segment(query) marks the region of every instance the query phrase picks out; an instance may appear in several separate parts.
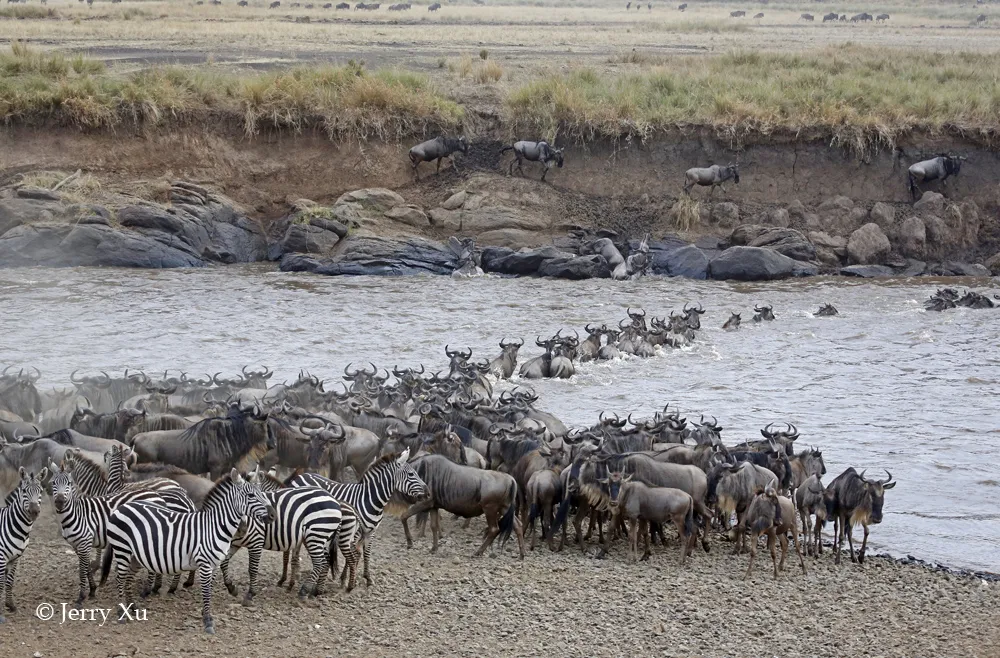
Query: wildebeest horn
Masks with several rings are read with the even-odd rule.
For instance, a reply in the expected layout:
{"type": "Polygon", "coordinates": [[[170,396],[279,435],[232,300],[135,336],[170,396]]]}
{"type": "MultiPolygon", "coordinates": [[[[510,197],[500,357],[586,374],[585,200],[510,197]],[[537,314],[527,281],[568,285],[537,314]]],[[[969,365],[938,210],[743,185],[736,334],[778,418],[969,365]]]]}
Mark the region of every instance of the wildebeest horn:
{"type": "Polygon", "coordinates": [[[446,344],[445,351],[447,357],[452,358],[457,354],[453,351],[451,351],[448,344],[446,344]]]}
{"type": "Polygon", "coordinates": [[[40,371],[37,368],[33,367],[31,369],[35,370],[36,374],[33,378],[29,373],[28,380],[33,383],[38,381],[39,380],[41,375],[40,371]]]}
{"type": "Polygon", "coordinates": [[[892,476],[890,472],[886,469],[887,476],[888,476],[886,480],[879,482],[883,485],[887,484],[893,480],[892,476]]]}
{"type": "MultiPolygon", "coordinates": [[[[75,384],[81,384],[85,382],[85,378],[77,379],[75,376],[78,371],[79,370],[75,370],[71,373],[70,378],[71,382],[75,384]]],[[[13,366],[9,366],[3,370],[3,374],[6,375],[7,370],[13,366]]]]}
{"type": "Polygon", "coordinates": [[[865,476],[864,478],[867,469],[863,469],[859,476],[862,480],[865,480],[865,476]]]}
{"type": "Polygon", "coordinates": [[[793,424],[785,422],[788,427],[788,438],[798,437],[799,433],[796,427],[793,424]]]}

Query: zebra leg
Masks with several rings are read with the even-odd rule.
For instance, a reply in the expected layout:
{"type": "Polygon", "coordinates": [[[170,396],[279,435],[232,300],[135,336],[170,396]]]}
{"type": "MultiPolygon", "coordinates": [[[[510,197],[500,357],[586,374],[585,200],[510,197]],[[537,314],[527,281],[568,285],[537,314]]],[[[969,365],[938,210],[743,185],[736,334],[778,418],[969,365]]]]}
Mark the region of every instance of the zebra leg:
{"type": "MultiPolygon", "coordinates": [[[[6,598],[8,586],[7,583],[7,567],[6,560],[3,555],[0,555],[0,600],[5,600],[6,598]]],[[[4,610],[2,606],[0,606],[0,623],[4,623],[5,619],[3,614],[4,610]]]]}
{"type": "Polygon", "coordinates": [[[91,547],[89,541],[86,546],[78,545],[76,549],[78,559],[79,579],[79,594],[76,603],[77,608],[81,607],[84,600],[88,598],[88,589],[89,591],[89,597],[93,598],[96,589],[91,568],[91,547]]]}
{"type": "Polygon", "coordinates": [[[7,564],[6,574],[2,576],[5,583],[5,592],[3,598],[5,607],[12,613],[18,612],[14,601],[13,594],[15,575],[19,557],[16,557],[7,564]]]}
{"type": "Polygon", "coordinates": [[[291,558],[291,566],[287,588],[289,592],[293,590],[298,572],[299,566],[300,551],[301,545],[297,545],[292,551],[291,558]]]}
{"type": "Polygon", "coordinates": [[[141,594],[142,599],[151,595],[158,594],[162,586],[163,578],[162,574],[154,574],[150,573],[148,580],[141,594]]]}
{"type": "Polygon", "coordinates": [[[349,571],[349,580],[345,591],[349,593],[355,588],[357,565],[357,553],[353,541],[353,536],[346,536],[346,533],[338,532],[336,538],[337,546],[343,554],[345,559],[345,571],[349,571]]]}
{"type": "MultiPolygon", "coordinates": [[[[249,585],[248,590],[243,601],[244,606],[250,605],[252,599],[258,592],[257,582],[260,562],[263,550],[263,543],[262,541],[257,545],[248,546],[247,549],[249,557],[249,585]]],[[[231,590],[231,593],[235,596],[235,592],[231,590]]]]}
{"type": "Polygon", "coordinates": [[[321,578],[325,577],[328,566],[327,546],[328,542],[316,536],[307,536],[304,543],[312,564],[312,570],[303,581],[298,594],[300,601],[304,600],[308,596],[315,596],[317,592],[317,586],[321,578]]]}
{"type": "Polygon", "coordinates": [[[276,585],[280,586],[283,585],[288,575],[289,551],[285,550],[282,554],[282,573],[280,578],[276,585]]]}
{"type": "Polygon", "coordinates": [[[190,571],[186,580],[183,585],[184,588],[189,588],[194,585],[196,572],[194,571],[190,571]]]}
{"type": "MultiPolygon", "coordinates": [[[[125,610],[132,601],[133,592],[132,589],[132,575],[130,561],[128,556],[122,556],[115,552],[113,556],[120,607],[125,610]]],[[[117,621],[121,624],[127,623],[128,615],[121,615],[117,621]]]]}
{"type": "Polygon", "coordinates": [[[366,584],[366,588],[372,587],[374,583],[370,573],[371,544],[373,543],[374,528],[373,531],[364,537],[362,545],[364,564],[363,576],[366,584]]]}
{"type": "Polygon", "coordinates": [[[231,558],[238,551],[238,547],[231,546],[226,556],[219,565],[223,576],[223,580],[224,584],[231,596],[238,596],[238,589],[233,582],[232,575],[229,567],[231,558]]]}
{"type": "Polygon", "coordinates": [[[174,594],[179,586],[181,578],[181,573],[177,573],[172,577],[170,586],[168,589],[168,594],[174,594]]]}
{"type": "Polygon", "coordinates": [[[206,561],[198,565],[198,573],[202,591],[203,603],[203,619],[204,629],[207,634],[215,634],[214,623],[211,614],[211,596],[214,573],[214,569],[212,564],[206,561]]]}

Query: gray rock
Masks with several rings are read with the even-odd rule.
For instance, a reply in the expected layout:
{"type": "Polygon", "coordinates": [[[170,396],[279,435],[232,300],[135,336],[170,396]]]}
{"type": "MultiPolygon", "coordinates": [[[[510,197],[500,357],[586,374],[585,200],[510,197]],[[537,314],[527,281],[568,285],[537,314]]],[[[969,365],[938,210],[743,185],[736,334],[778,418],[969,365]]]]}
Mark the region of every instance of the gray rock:
{"type": "Polygon", "coordinates": [[[347,203],[356,204],[366,210],[373,210],[383,213],[394,207],[406,205],[405,200],[399,194],[385,188],[367,188],[345,193],[335,201],[335,206],[347,203]]]}
{"type": "Polygon", "coordinates": [[[891,251],[891,243],[876,223],[869,223],[851,233],[847,247],[848,259],[851,264],[858,264],[865,265],[882,263],[891,251]]]}
{"type": "Polygon", "coordinates": [[[913,208],[916,212],[923,214],[936,215],[940,216],[944,210],[945,200],[944,196],[938,192],[927,191],[922,194],[920,199],[914,203],[913,208]]]}
{"type": "Polygon", "coordinates": [[[843,250],[846,255],[847,239],[841,236],[833,236],[821,231],[812,231],[807,234],[808,239],[817,247],[822,247],[833,250],[843,250]]]}
{"type": "Polygon", "coordinates": [[[709,269],[709,276],[713,279],[750,281],[779,279],[791,276],[796,267],[794,260],[773,250],[765,248],[744,246],[735,246],[726,250],[710,262],[709,269]]]}
{"type": "Polygon", "coordinates": [[[979,277],[991,277],[990,269],[981,264],[975,264],[953,261],[948,261],[940,265],[942,270],[950,272],[952,276],[979,277]]]}
{"type": "Polygon", "coordinates": [[[712,221],[725,228],[735,227],[739,222],[739,208],[736,203],[728,202],[721,202],[716,204],[712,207],[711,216],[712,221]]]}
{"type": "Polygon", "coordinates": [[[876,223],[887,235],[891,230],[895,220],[895,209],[891,206],[882,202],[876,202],[869,213],[869,217],[870,221],[876,223]]]}
{"type": "Polygon", "coordinates": [[[339,247],[335,256],[315,270],[318,274],[347,274],[398,275],[421,274],[451,274],[457,267],[455,254],[443,244],[421,238],[409,238],[397,239],[369,236],[347,237],[339,247]]]}
{"type": "Polygon", "coordinates": [[[399,222],[418,228],[425,228],[431,226],[426,214],[419,209],[413,206],[397,206],[384,213],[387,218],[399,222]]]}
{"type": "Polygon", "coordinates": [[[300,253],[290,253],[284,255],[281,259],[279,266],[280,270],[286,272],[313,272],[321,265],[321,261],[313,256],[300,253]]]}
{"type": "Polygon", "coordinates": [[[923,258],[926,253],[927,234],[925,225],[923,220],[917,217],[908,217],[901,223],[896,232],[896,249],[902,256],[918,259],[923,258]]]}
{"type": "Polygon", "coordinates": [[[768,231],[768,227],[763,225],[755,224],[744,224],[735,228],[731,234],[729,239],[729,243],[734,246],[747,246],[761,235],[768,231]]]}
{"type": "Polygon", "coordinates": [[[774,208],[767,211],[765,215],[766,223],[768,225],[781,228],[788,228],[791,224],[791,218],[788,210],[780,208],[774,208]]]}
{"type": "Polygon", "coordinates": [[[882,265],[852,265],[840,269],[840,275],[864,278],[890,277],[896,275],[892,268],[882,265]]]}
{"type": "Polygon", "coordinates": [[[6,199],[0,201],[0,235],[4,234],[9,230],[19,225],[40,222],[53,222],[74,219],[68,207],[61,203],[34,199],[6,199]]]}
{"type": "Polygon", "coordinates": [[[651,249],[652,262],[651,269],[654,274],[663,274],[669,276],[677,276],[695,279],[704,279],[708,278],[709,260],[704,251],[694,245],[686,245],[675,249],[667,251],[651,249]]]}
{"type": "Polygon", "coordinates": [[[535,274],[543,262],[556,258],[568,260],[574,258],[574,254],[563,252],[552,246],[535,249],[522,249],[516,252],[509,249],[496,247],[484,249],[482,255],[482,267],[485,272],[493,272],[505,274],[524,275],[535,274]]]}
{"type": "Polygon", "coordinates": [[[555,258],[543,261],[536,272],[540,276],[578,280],[593,278],[606,278],[610,276],[610,271],[606,260],[599,254],[566,258],[555,258]]]}
{"type": "Polygon", "coordinates": [[[859,226],[859,222],[866,214],[864,210],[854,207],[854,203],[850,198],[843,196],[837,196],[821,203],[817,210],[819,218],[819,229],[834,235],[848,236],[859,226]]]}
{"type": "MultiPolygon", "coordinates": [[[[540,246],[546,239],[538,233],[519,229],[500,229],[492,231],[487,231],[477,235],[477,244],[515,248],[540,246]]],[[[578,247],[563,250],[577,253],[578,247]]],[[[569,237],[564,239],[571,240],[569,237]]]]}
{"type": "Polygon", "coordinates": [[[816,256],[816,248],[802,233],[794,229],[770,228],[750,242],[748,246],[770,248],[797,261],[813,261],[816,256]]]}
{"type": "Polygon", "coordinates": [[[64,223],[37,223],[18,226],[4,234],[0,240],[0,265],[8,267],[40,265],[45,266],[94,266],[156,268],[190,267],[204,265],[201,256],[181,246],[180,240],[176,245],[167,245],[151,237],[102,225],[72,225],[64,223]]]}
{"type": "Polygon", "coordinates": [[[458,211],[461,216],[461,230],[466,233],[473,234],[489,231],[508,228],[537,231],[548,230],[550,221],[539,216],[528,215],[518,209],[500,206],[490,206],[472,210],[465,209],[458,211]]]}
{"type": "Polygon", "coordinates": [[[906,266],[896,270],[896,275],[902,277],[914,277],[922,275],[926,272],[927,267],[925,262],[923,261],[910,258],[906,260],[906,266]]]}
{"type": "Polygon", "coordinates": [[[46,201],[61,201],[61,195],[49,189],[33,186],[24,186],[17,189],[17,198],[32,199],[46,201]]]}
{"type": "Polygon", "coordinates": [[[469,195],[465,190],[461,190],[450,197],[440,206],[446,210],[456,210],[462,207],[469,195]]]}
{"type": "Polygon", "coordinates": [[[280,243],[282,254],[289,253],[327,254],[339,243],[339,238],[335,233],[310,224],[296,224],[292,223],[288,228],[280,243]]]}
{"type": "Polygon", "coordinates": [[[1000,276],[1000,251],[998,253],[987,259],[984,264],[990,271],[993,276],[1000,276]]]}
{"type": "Polygon", "coordinates": [[[787,212],[791,220],[804,223],[806,219],[807,209],[801,201],[796,199],[790,202],[787,207],[787,212]]]}
{"type": "Polygon", "coordinates": [[[462,216],[460,211],[447,210],[443,208],[438,208],[428,211],[430,224],[437,228],[456,233],[462,231],[462,216]]]}
{"type": "Polygon", "coordinates": [[[349,231],[347,226],[336,220],[318,217],[314,217],[309,220],[309,224],[313,226],[318,227],[336,234],[338,238],[342,239],[347,236],[349,231]]]}
{"type": "Polygon", "coordinates": [[[815,264],[799,261],[795,261],[792,273],[792,276],[798,278],[816,276],[819,274],[819,269],[815,264]]]}

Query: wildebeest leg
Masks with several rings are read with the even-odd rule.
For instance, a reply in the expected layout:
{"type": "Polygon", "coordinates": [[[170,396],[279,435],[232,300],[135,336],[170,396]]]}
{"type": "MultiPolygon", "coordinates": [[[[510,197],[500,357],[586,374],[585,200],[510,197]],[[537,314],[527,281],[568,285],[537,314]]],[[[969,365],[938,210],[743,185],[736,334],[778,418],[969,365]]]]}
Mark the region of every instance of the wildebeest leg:
{"type": "Polygon", "coordinates": [[[494,506],[484,509],[484,513],[486,518],[487,526],[483,542],[479,549],[473,555],[474,557],[483,555],[487,547],[492,546],[493,541],[499,533],[499,510],[494,506]]]}
{"type": "Polygon", "coordinates": [[[818,516],[817,516],[814,523],[813,534],[813,541],[815,542],[815,546],[813,549],[813,555],[817,557],[822,554],[822,523],[818,516]]]}
{"type": "Polygon", "coordinates": [[[800,564],[803,571],[803,575],[807,574],[805,563],[803,557],[803,552],[798,542],[798,536],[797,531],[793,536],[793,541],[794,547],[799,558],[800,564]]]}
{"type": "Polygon", "coordinates": [[[516,517],[513,521],[514,525],[514,530],[517,536],[519,547],[519,556],[522,561],[525,556],[524,543],[523,528],[520,524],[516,517]]]}
{"type": "Polygon", "coordinates": [[[773,527],[767,531],[767,543],[770,554],[771,554],[774,574],[774,578],[777,579],[779,574],[777,557],[776,554],[776,535],[773,527]]]}
{"type": "Polygon", "coordinates": [[[638,553],[638,535],[640,527],[640,521],[636,518],[629,519],[627,561],[633,563],[637,561],[638,553]]]}
{"type": "Polygon", "coordinates": [[[471,525],[472,517],[464,519],[462,526],[461,526],[463,530],[467,530],[470,526],[471,525]]]}
{"type": "Polygon", "coordinates": [[[407,547],[412,548],[413,543],[409,528],[407,521],[410,517],[422,512],[424,512],[432,508],[434,504],[432,499],[427,499],[411,506],[404,512],[400,518],[403,526],[404,532],[407,542],[407,547]]]}
{"type": "Polygon", "coordinates": [[[608,533],[602,535],[601,540],[601,549],[597,557],[602,558],[607,555],[611,540],[617,533],[615,532],[619,524],[623,522],[623,518],[617,513],[613,513],[611,520],[611,526],[608,533]]]}
{"type": "Polygon", "coordinates": [[[436,174],[438,174],[439,176],[441,163],[443,159],[442,157],[438,157],[436,163],[436,174]]]}
{"type": "Polygon", "coordinates": [[[583,520],[589,513],[589,507],[585,504],[581,504],[578,508],[574,521],[576,544],[577,542],[583,552],[585,549],[585,539],[589,539],[590,534],[588,528],[588,533],[586,538],[582,536],[582,524],[583,520]]]}
{"type": "Polygon", "coordinates": [[[641,560],[644,561],[648,560],[651,555],[650,526],[650,522],[644,520],[640,520],[639,533],[643,535],[644,545],[644,552],[641,560]]]}
{"type": "Polygon", "coordinates": [[[850,555],[852,563],[857,563],[857,559],[855,551],[853,544],[853,525],[849,523],[844,523],[844,531],[847,537],[849,547],[850,555]]]}
{"type": "Polygon", "coordinates": [[[780,542],[781,550],[781,558],[780,562],[778,566],[778,571],[783,571],[785,562],[787,556],[788,548],[788,540],[787,533],[782,532],[778,538],[780,542]]]}
{"type": "Polygon", "coordinates": [[[751,576],[752,568],[756,553],[758,540],[759,535],[756,533],[752,533],[751,538],[750,556],[747,570],[743,579],[746,580],[751,576]]]}
{"type": "Polygon", "coordinates": [[[868,524],[862,523],[864,533],[862,545],[858,555],[858,563],[863,564],[865,556],[868,536],[869,536],[869,529],[868,524]]]}
{"type": "Polygon", "coordinates": [[[522,159],[519,153],[515,152],[517,167],[518,171],[521,176],[525,176],[522,168],[522,159]]]}
{"type": "Polygon", "coordinates": [[[430,510],[430,523],[432,535],[432,546],[431,553],[436,553],[438,546],[440,534],[440,515],[437,509],[430,510]]]}
{"type": "Polygon", "coordinates": [[[808,512],[804,509],[799,509],[799,518],[802,524],[802,538],[807,547],[807,551],[811,551],[810,536],[809,538],[810,527],[808,523],[808,512]]]}
{"type": "Polygon", "coordinates": [[[842,530],[841,525],[841,518],[839,515],[834,518],[834,538],[833,549],[835,560],[835,564],[840,564],[840,554],[842,546],[842,538],[841,534],[842,530]]]}

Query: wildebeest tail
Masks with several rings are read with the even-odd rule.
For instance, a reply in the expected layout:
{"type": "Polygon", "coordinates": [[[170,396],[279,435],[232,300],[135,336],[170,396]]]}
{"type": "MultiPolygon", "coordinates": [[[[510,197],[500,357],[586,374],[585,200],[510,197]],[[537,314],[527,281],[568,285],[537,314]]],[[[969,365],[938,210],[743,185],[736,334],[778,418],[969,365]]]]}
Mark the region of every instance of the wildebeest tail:
{"type": "Polygon", "coordinates": [[[99,584],[103,586],[107,580],[110,572],[113,558],[113,553],[110,543],[104,549],[102,557],[102,561],[101,576],[99,584]]]}
{"type": "Polygon", "coordinates": [[[684,521],[684,531],[686,536],[690,537],[695,534],[696,530],[694,518],[694,505],[693,501],[689,504],[684,521]]]}
{"type": "Polygon", "coordinates": [[[511,145],[505,145],[505,146],[501,148],[500,153],[502,155],[506,152],[510,150],[514,150],[514,147],[511,145]]]}
{"type": "Polygon", "coordinates": [[[508,493],[507,497],[508,507],[501,519],[499,525],[499,531],[500,547],[502,551],[513,529],[515,516],[515,510],[517,502],[517,483],[511,478],[511,485],[512,489],[508,493]]]}
{"type": "Polygon", "coordinates": [[[533,523],[540,513],[540,508],[537,502],[535,502],[530,505],[529,516],[527,522],[529,526],[533,523]]]}

